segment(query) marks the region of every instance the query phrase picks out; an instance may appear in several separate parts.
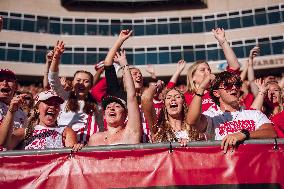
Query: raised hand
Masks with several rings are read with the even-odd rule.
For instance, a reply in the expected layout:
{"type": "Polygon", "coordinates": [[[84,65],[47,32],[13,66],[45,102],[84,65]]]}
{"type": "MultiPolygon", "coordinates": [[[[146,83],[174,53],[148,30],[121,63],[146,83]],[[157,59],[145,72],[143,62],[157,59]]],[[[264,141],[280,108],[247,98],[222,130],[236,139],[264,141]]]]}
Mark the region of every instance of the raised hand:
{"type": "Polygon", "coordinates": [[[19,94],[21,95],[14,96],[10,103],[9,107],[9,111],[12,112],[18,111],[17,110],[20,106],[24,104],[25,100],[24,99],[25,96],[27,96],[27,94],[19,94]]]}
{"type": "Polygon", "coordinates": [[[260,47],[258,46],[256,46],[250,50],[249,58],[252,59],[253,59],[257,56],[259,55],[260,51],[260,47]]]}
{"type": "Polygon", "coordinates": [[[226,42],[225,32],[223,28],[215,28],[217,29],[212,29],[212,32],[214,36],[218,41],[220,45],[220,46],[225,42],[226,42]]]}
{"type": "Polygon", "coordinates": [[[155,75],[155,69],[153,65],[152,64],[148,64],[146,68],[146,72],[147,72],[151,75],[155,75]]]}
{"type": "Polygon", "coordinates": [[[180,73],[184,70],[186,63],[186,61],[182,59],[178,61],[177,66],[177,71],[181,72],[180,73]]]}
{"type": "Polygon", "coordinates": [[[114,57],[114,61],[119,63],[120,67],[121,66],[127,65],[127,62],[125,50],[121,50],[120,53],[118,52],[117,51],[114,57]]]}
{"type": "Polygon", "coordinates": [[[203,81],[200,83],[199,88],[206,90],[209,86],[211,82],[211,81],[215,79],[215,75],[213,74],[211,74],[207,73],[204,77],[203,81]]]}
{"type": "Polygon", "coordinates": [[[59,60],[65,49],[65,45],[63,41],[57,41],[56,47],[55,45],[53,52],[54,50],[54,54],[53,58],[59,60]]]}
{"type": "Polygon", "coordinates": [[[54,51],[52,50],[50,51],[46,54],[46,62],[47,64],[51,64],[54,53],[54,51]]]}
{"type": "Polygon", "coordinates": [[[260,78],[258,79],[257,79],[254,81],[256,85],[257,86],[260,93],[266,94],[269,87],[268,87],[267,83],[263,82],[265,81],[260,78]]]}
{"type": "Polygon", "coordinates": [[[121,30],[120,34],[119,35],[119,39],[121,39],[123,41],[127,40],[131,35],[133,31],[131,30],[121,30]]]}
{"type": "Polygon", "coordinates": [[[104,61],[100,61],[100,62],[94,65],[94,67],[96,71],[101,70],[105,69],[104,68],[104,61]]]}

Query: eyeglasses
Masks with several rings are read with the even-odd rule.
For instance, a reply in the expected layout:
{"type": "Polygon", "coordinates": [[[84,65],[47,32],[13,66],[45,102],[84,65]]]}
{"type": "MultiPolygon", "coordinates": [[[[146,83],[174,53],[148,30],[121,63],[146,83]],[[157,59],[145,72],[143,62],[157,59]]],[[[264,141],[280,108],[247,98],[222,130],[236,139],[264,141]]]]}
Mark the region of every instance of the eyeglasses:
{"type": "Polygon", "coordinates": [[[231,90],[233,87],[234,86],[238,89],[240,89],[242,85],[242,82],[241,81],[231,82],[226,82],[226,81],[223,83],[223,87],[219,87],[218,89],[231,90]]]}

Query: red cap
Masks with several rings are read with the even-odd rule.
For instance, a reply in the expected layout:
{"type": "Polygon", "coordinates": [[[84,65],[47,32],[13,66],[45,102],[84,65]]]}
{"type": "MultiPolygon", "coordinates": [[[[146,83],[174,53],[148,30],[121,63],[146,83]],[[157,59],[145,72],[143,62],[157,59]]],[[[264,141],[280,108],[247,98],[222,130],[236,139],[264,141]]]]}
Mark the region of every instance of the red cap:
{"type": "Polygon", "coordinates": [[[0,69],[0,75],[4,75],[9,76],[15,80],[16,80],[16,76],[13,71],[12,71],[8,69],[0,69]]]}

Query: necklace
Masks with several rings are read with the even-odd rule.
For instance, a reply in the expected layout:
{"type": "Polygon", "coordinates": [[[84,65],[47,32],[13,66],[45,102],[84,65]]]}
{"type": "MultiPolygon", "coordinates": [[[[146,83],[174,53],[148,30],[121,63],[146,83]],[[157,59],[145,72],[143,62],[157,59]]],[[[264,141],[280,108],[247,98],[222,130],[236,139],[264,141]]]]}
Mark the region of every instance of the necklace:
{"type": "MultiPolygon", "coordinates": [[[[112,137],[109,137],[107,134],[104,139],[105,142],[107,140],[112,137]]],[[[121,129],[117,131],[113,134],[111,135],[115,135],[121,131],[123,129],[121,129]]]]}

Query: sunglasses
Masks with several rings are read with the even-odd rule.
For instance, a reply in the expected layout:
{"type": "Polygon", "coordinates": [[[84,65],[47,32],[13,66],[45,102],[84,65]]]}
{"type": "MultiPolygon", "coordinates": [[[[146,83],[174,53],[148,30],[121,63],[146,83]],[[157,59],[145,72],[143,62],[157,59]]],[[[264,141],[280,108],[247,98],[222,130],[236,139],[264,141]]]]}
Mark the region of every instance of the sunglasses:
{"type": "Polygon", "coordinates": [[[242,85],[242,82],[241,81],[231,82],[226,82],[226,80],[223,84],[223,87],[219,87],[218,89],[230,90],[234,87],[232,86],[235,86],[235,88],[240,89],[242,85]]]}

